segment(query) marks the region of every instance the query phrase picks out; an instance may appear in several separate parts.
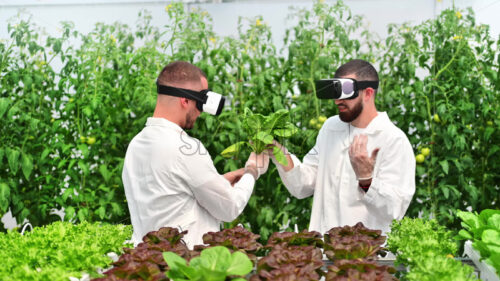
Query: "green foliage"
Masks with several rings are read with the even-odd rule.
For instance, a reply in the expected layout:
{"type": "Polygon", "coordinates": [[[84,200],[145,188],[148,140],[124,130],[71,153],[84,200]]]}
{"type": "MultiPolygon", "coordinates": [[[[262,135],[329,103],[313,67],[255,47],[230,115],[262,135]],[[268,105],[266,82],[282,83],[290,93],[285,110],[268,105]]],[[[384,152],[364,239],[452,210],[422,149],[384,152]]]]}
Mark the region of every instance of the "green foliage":
{"type": "Polygon", "coordinates": [[[200,256],[191,259],[188,265],[186,260],[175,253],[171,252],[164,252],[163,256],[170,269],[167,271],[166,276],[174,281],[183,280],[189,280],[224,281],[229,276],[233,276],[232,280],[245,280],[243,277],[251,271],[254,265],[244,253],[236,251],[231,254],[229,250],[223,246],[216,246],[202,251],[200,256]]]}
{"type": "Polygon", "coordinates": [[[458,211],[457,215],[462,221],[462,227],[465,229],[461,229],[458,234],[458,238],[472,240],[472,246],[479,251],[481,258],[484,259],[496,269],[497,272],[500,276],[500,210],[486,209],[479,214],[470,212],[458,211]]]}
{"type": "Polygon", "coordinates": [[[26,232],[22,235],[14,230],[6,233],[0,233],[0,257],[2,264],[0,271],[0,280],[66,280],[70,277],[81,277],[83,271],[95,277],[97,268],[103,269],[109,266],[113,260],[105,255],[111,252],[121,253],[124,242],[131,238],[132,230],[130,226],[97,223],[93,224],[86,222],[77,225],[67,222],[57,222],[43,227],[36,227],[30,232],[26,232]]]}
{"type": "MultiPolygon", "coordinates": [[[[243,166],[249,152],[243,151],[226,160],[219,153],[232,144],[235,152],[249,140],[243,123],[239,118],[247,108],[265,117],[284,109],[290,113],[291,123],[299,129],[292,135],[276,132],[278,140],[301,159],[313,146],[318,132],[326,117],[338,114],[334,101],[317,100],[314,80],[332,77],[337,67],[353,58],[361,58],[373,63],[379,71],[381,86],[377,96],[377,108],[388,113],[391,118],[408,136],[415,152],[427,149],[422,163],[417,165],[416,193],[407,213],[414,218],[419,215],[435,217],[442,225],[457,229],[460,224],[453,211],[470,207],[475,210],[499,207],[498,190],[500,163],[500,65],[499,41],[491,39],[487,26],[477,24],[471,11],[445,10],[434,19],[415,25],[391,25],[384,40],[376,39],[364,28],[362,17],[353,15],[342,2],[324,3],[316,1],[311,9],[292,9],[290,16],[296,23],[286,31],[282,50],[278,51],[272,41],[270,28],[261,17],[239,19],[237,37],[219,37],[213,31],[211,17],[206,11],[188,10],[179,2],[167,6],[164,26],[152,27],[150,15],[141,11],[136,28],[120,24],[96,24],[94,30],[86,34],[76,31],[71,23],[62,23],[60,36],[46,36],[31,22],[22,20],[6,26],[10,37],[0,40],[0,216],[10,209],[19,223],[27,219],[34,225],[44,225],[60,218],[50,214],[51,209],[66,210],[65,220],[122,222],[129,219],[121,178],[122,163],[128,143],[144,126],[146,118],[152,115],[156,99],[155,80],[164,65],[175,60],[184,60],[194,63],[206,72],[211,89],[227,96],[232,105],[218,117],[201,115],[190,133],[201,140],[212,156],[219,172],[223,173],[243,166]]],[[[266,241],[274,231],[290,231],[296,223],[301,230],[308,227],[312,199],[299,200],[290,196],[273,165],[260,179],[242,215],[226,228],[242,223],[266,241]]],[[[254,135],[256,150],[269,140],[268,133],[254,135]]]]}
{"type": "Polygon", "coordinates": [[[457,244],[452,238],[452,232],[447,230],[435,220],[431,220],[405,218],[400,221],[394,220],[391,226],[391,231],[388,235],[387,246],[390,251],[397,255],[396,260],[396,264],[403,264],[409,267],[409,272],[404,275],[405,280],[478,280],[473,275],[473,268],[453,259],[457,249],[457,244]]]}
{"type": "Polygon", "coordinates": [[[459,229],[459,221],[454,215],[456,210],[470,208],[477,210],[499,207],[497,183],[499,179],[500,157],[500,97],[498,93],[500,89],[500,41],[495,41],[490,35],[488,26],[477,24],[472,11],[461,11],[449,9],[444,11],[434,19],[413,26],[406,24],[398,26],[394,25],[389,26],[389,37],[385,40],[384,55],[380,60],[381,88],[383,92],[378,98],[378,108],[386,111],[393,121],[407,134],[415,152],[424,148],[430,148],[430,152],[423,163],[417,165],[416,176],[417,190],[408,212],[411,217],[417,217],[419,213],[426,217],[430,216],[435,218],[442,224],[455,229],[459,229]]]}

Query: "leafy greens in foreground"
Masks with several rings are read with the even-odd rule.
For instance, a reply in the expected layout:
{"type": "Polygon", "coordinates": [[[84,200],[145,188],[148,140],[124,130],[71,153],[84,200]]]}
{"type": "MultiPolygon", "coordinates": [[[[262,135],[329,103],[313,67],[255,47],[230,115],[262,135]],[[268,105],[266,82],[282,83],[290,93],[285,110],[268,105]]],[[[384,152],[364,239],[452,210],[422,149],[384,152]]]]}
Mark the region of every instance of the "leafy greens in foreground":
{"type": "Polygon", "coordinates": [[[43,227],[35,227],[32,231],[21,234],[15,231],[0,233],[0,258],[2,262],[0,269],[0,280],[38,280],[67,281],[71,277],[82,278],[82,272],[86,272],[93,276],[97,275],[96,269],[108,267],[113,260],[106,255],[111,252],[120,253],[125,241],[131,238],[132,230],[131,226],[115,225],[100,223],[90,223],[86,222],[76,225],[69,222],[55,222],[43,227]]]}
{"type": "MultiPolygon", "coordinates": [[[[172,252],[167,252],[163,253],[163,256],[170,269],[166,274],[172,281],[183,280],[225,281],[227,276],[244,276],[252,271],[253,265],[249,258],[243,253],[238,251],[231,254],[227,248],[222,246],[215,246],[201,251],[200,257],[192,258],[188,265],[187,261],[178,255],[172,252]]],[[[241,277],[238,277],[231,280],[243,281],[245,279],[241,277]]]]}
{"type": "Polygon", "coordinates": [[[484,209],[478,216],[477,212],[472,213],[470,212],[458,211],[457,215],[462,221],[462,226],[465,228],[459,231],[458,238],[472,240],[472,247],[479,251],[481,257],[485,259],[487,263],[491,264],[496,269],[497,275],[500,275],[500,210],[484,209]]]}

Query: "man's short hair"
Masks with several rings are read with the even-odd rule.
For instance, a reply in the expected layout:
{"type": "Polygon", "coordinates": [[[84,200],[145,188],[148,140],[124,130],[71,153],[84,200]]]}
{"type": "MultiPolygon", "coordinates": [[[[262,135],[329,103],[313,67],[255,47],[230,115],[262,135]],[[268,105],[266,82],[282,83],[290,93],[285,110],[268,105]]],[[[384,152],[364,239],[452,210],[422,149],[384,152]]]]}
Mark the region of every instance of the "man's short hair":
{"type": "Polygon", "coordinates": [[[175,61],[165,66],[158,77],[158,82],[163,85],[172,85],[188,83],[201,83],[201,76],[206,78],[206,74],[202,70],[196,66],[190,63],[182,61],[175,61]]]}
{"type": "Polygon", "coordinates": [[[339,67],[335,73],[335,78],[344,77],[348,75],[356,75],[358,81],[379,81],[378,73],[372,65],[368,62],[364,60],[359,59],[355,59],[346,63],[339,67]]]}

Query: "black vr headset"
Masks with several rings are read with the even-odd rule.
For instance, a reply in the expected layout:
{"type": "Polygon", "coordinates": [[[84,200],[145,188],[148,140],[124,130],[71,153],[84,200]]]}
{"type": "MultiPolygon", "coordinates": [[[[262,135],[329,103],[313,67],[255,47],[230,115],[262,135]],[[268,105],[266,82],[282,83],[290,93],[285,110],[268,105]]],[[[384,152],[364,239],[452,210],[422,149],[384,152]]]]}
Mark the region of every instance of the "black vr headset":
{"type": "Polygon", "coordinates": [[[178,88],[169,86],[161,85],[157,82],[157,93],[160,94],[186,98],[196,101],[196,106],[199,111],[208,113],[212,115],[219,115],[222,111],[225,101],[225,97],[217,93],[213,92],[209,89],[203,90],[199,92],[186,89],[178,88]]]}
{"type": "Polygon", "coordinates": [[[334,78],[332,79],[328,79],[318,80],[315,82],[316,88],[316,94],[319,99],[353,99],[357,97],[359,93],[357,92],[360,90],[365,89],[370,87],[374,89],[378,89],[379,81],[356,81],[355,79],[347,78],[334,78]]]}

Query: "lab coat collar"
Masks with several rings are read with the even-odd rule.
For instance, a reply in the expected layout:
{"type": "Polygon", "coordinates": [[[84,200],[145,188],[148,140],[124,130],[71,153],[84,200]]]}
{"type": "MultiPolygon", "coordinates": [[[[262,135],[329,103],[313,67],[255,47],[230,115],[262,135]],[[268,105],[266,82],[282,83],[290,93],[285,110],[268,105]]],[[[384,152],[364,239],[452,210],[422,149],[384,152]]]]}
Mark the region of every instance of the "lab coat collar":
{"type": "MultiPolygon", "coordinates": [[[[388,122],[390,122],[386,112],[378,112],[377,116],[371,121],[365,129],[363,133],[368,135],[377,133],[378,132],[383,130],[387,123],[388,122]]],[[[330,130],[337,131],[345,131],[350,128],[347,126],[334,126],[329,128],[330,130]]],[[[342,121],[340,121],[346,124],[349,124],[342,121]]]]}
{"type": "MultiPolygon", "coordinates": [[[[378,112],[377,116],[370,122],[363,132],[363,134],[369,135],[373,135],[376,134],[381,131],[386,127],[387,122],[391,122],[390,121],[386,113],[387,112],[378,112]]],[[[342,144],[343,144],[342,149],[345,150],[349,148],[350,144],[350,139],[349,139],[347,130],[349,130],[351,125],[349,123],[348,126],[342,128],[342,130],[346,131],[346,136],[343,141],[342,144]]]]}
{"type": "Polygon", "coordinates": [[[175,123],[168,120],[164,118],[150,117],[147,118],[146,126],[157,126],[169,128],[179,132],[183,132],[184,131],[180,126],[175,123]]]}

